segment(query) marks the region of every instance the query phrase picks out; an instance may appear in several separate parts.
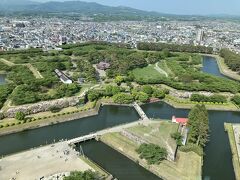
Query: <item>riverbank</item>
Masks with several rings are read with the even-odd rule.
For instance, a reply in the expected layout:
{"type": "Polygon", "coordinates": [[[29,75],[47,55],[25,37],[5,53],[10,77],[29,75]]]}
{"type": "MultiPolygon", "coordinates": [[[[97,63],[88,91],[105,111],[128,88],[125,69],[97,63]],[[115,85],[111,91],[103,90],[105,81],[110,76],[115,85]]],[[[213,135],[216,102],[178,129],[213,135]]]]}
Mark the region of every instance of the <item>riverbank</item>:
{"type": "MultiPolygon", "coordinates": [[[[194,152],[185,153],[178,150],[176,161],[165,160],[159,164],[149,165],[146,160],[139,158],[139,154],[135,151],[139,147],[139,143],[138,143],[122,134],[123,133],[110,133],[102,136],[100,140],[106,144],[140,165],[158,176],[163,179],[179,180],[177,179],[186,180],[192,179],[201,180],[201,174],[202,158],[194,152]]],[[[159,127],[156,123],[146,127],[138,126],[127,129],[126,130],[136,135],[137,132],[146,134],[142,136],[137,136],[142,138],[143,141],[149,141],[152,143],[158,144],[164,147],[165,142],[169,145],[171,139],[170,135],[174,130],[176,125],[169,122],[165,122],[161,121],[159,127]]]]}
{"type": "Polygon", "coordinates": [[[206,106],[207,110],[220,111],[226,111],[239,112],[240,110],[237,106],[232,103],[223,104],[219,104],[201,103],[194,103],[188,100],[184,99],[177,98],[172,96],[167,96],[163,101],[168,104],[175,108],[180,109],[189,109],[193,108],[196,104],[204,104],[206,106]]]}
{"type": "MultiPolygon", "coordinates": [[[[120,104],[114,103],[105,99],[104,100],[100,100],[96,103],[94,107],[87,107],[80,110],[75,107],[69,108],[65,108],[60,112],[62,113],[57,113],[45,112],[36,114],[30,117],[35,119],[36,120],[30,122],[17,124],[18,121],[15,119],[9,119],[0,121],[0,125],[5,123],[12,124],[10,123],[14,123],[17,125],[12,126],[10,125],[7,127],[0,128],[0,136],[2,136],[19,132],[43,127],[65,122],[72,121],[83,118],[98,115],[100,106],[121,106],[132,107],[132,105],[128,104],[120,104]]],[[[174,99],[172,98],[164,98],[166,99],[162,100],[164,102],[175,108],[180,109],[190,109],[196,105],[197,104],[192,104],[188,102],[180,103],[174,99]]],[[[221,105],[214,105],[206,104],[206,108],[209,110],[222,111],[229,111],[236,112],[240,111],[238,107],[233,104],[231,106],[221,105]]]]}
{"type": "Polygon", "coordinates": [[[99,105],[94,108],[89,110],[78,112],[77,113],[73,111],[73,113],[67,113],[64,115],[60,115],[59,117],[56,113],[54,116],[55,117],[36,119],[38,120],[26,123],[13,126],[11,126],[3,128],[0,129],[0,136],[6,135],[28,130],[35,129],[39,128],[56,124],[66,122],[75,120],[87,117],[98,115],[100,105],[99,105]]]}
{"type": "Polygon", "coordinates": [[[236,180],[240,180],[240,161],[238,152],[237,147],[237,143],[235,138],[233,125],[229,123],[224,123],[225,132],[226,131],[227,131],[229,139],[232,155],[232,161],[234,169],[236,180]]]}

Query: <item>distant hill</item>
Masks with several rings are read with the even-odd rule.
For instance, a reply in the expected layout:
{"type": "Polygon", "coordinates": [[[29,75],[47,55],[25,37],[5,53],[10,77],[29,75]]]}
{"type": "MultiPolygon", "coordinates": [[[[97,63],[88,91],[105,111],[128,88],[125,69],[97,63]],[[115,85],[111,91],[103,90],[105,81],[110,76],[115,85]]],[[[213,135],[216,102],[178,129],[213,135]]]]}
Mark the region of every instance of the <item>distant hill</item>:
{"type": "Polygon", "coordinates": [[[21,11],[26,12],[45,12],[52,13],[65,12],[63,13],[72,12],[86,14],[106,14],[123,15],[126,13],[129,15],[146,15],[144,16],[153,15],[160,15],[159,13],[151,12],[144,11],[126,7],[115,7],[107,6],[92,2],[75,1],[57,2],[53,1],[51,2],[41,3],[37,3],[32,1],[26,0],[0,0],[0,10],[7,12],[21,11]]]}

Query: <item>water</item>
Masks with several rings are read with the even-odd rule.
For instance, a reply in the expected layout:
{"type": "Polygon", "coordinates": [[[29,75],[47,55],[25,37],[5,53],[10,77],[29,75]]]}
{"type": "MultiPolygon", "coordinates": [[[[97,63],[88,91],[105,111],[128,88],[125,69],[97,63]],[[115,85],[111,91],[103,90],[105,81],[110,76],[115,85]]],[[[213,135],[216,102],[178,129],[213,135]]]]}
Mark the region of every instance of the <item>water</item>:
{"type": "Polygon", "coordinates": [[[128,107],[108,106],[104,106],[100,111],[98,116],[95,116],[84,118],[77,120],[58,124],[37,129],[25,131],[0,137],[0,156],[4,155],[18,152],[35,147],[48,143],[52,143],[55,139],[57,141],[61,139],[70,139],[84,135],[104,129],[110,127],[129,122],[135,121],[139,119],[137,112],[132,108],[128,107]]]}
{"type": "MultiPolygon", "coordinates": [[[[99,116],[90,117],[46,127],[4,136],[0,138],[0,155],[8,154],[17,152],[44,144],[48,141],[53,143],[53,139],[68,139],[83,135],[102,129],[127,122],[131,122],[137,120],[138,116],[136,112],[133,108],[127,107],[106,106],[101,109],[99,116]]],[[[232,159],[227,133],[224,132],[224,122],[240,123],[240,112],[209,111],[210,125],[210,141],[205,149],[205,154],[203,168],[203,178],[210,177],[210,180],[235,180],[231,158],[232,159]]],[[[148,104],[142,106],[147,115],[151,118],[171,119],[172,115],[175,115],[179,117],[187,117],[189,110],[181,109],[176,109],[162,102],[158,103],[148,104]]],[[[109,158],[105,156],[99,156],[100,159],[92,159],[95,161],[99,161],[103,158],[109,158]]],[[[110,173],[117,174],[116,169],[111,169],[110,173]]],[[[117,171],[125,171],[124,169],[120,169],[117,171]]],[[[101,147],[96,149],[101,151],[101,147]]],[[[116,159],[115,163],[119,163],[116,159]]]]}
{"type": "Polygon", "coordinates": [[[218,64],[215,58],[213,57],[207,56],[203,56],[203,64],[202,71],[206,73],[214,75],[220,77],[225,77],[225,78],[227,77],[222,74],[221,73],[219,69],[218,64]]]}
{"type": "Polygon", "coordinates": [[[147,180],[145,179],[152,180],[159,180],[160,178],[145,169],[118,152],[103,143],[95,141],[87,141],[89,142],[81,143],[81,145],[85,155],[89,158],[95,161],[96,163],[109,172],[115,177],[120,180],[147,180]]]}
{"type": "MultiPolygon", "coordinates": [[[[126,107],[106,106],[101,109],[101,110],[99,115],[69,122],[59,124],[42,128],[18,133],[0,137],[0,155],[4,155],[14,153],[44,144],[47,142],[53,142],[53,140],[65,139],[69,139],[88,134],[92,132],[120,124],[137,120],[139,118],[136,112],[133,108],[126,107]]],[[[232,157],[229,143],[227,133],[224,132],[224,122],[236,123],[240,123],[240,112],[209,111],[210,127],[211,132],[210,135],[210,141],[204,150],[205,154],[203,168],[203,179],[214,180],[234,180],[235,178],[232,163],[232,157]]],[[[122,164],[121,166],[117,166],[118,163],[121,164],[124,157],[123,157],[118,153],[101,143],[91,142],[87,143],[85,147],[86,149],[87,155],[102,166],[121,179],[120,177],[125,177],[126,173],[131,175],[132,179],[140,177],[135,173],[144,173],[139,176],[145,177],[145,170],[140,168],[136,163],[134,168],[130,160],[126,159],[125,160],[127,164],[122,164]],[[93,156],[93,152],[91,149],[98,150],[94,153],[99,153],[99,156],[93,156]],[[133,173],[131,173],[132,169],[133,167],[133,173]],[[107,154],[108,156],[105,155],[101,153],[107,154]],[[113,153],[111,156],[108,154],[113,153]]],[[[189,110],[181,109],[176,109],[164,103],[155,103],[153,104],[148,104],[143,106],[143,109],[149,117],[165,119],[171,119],[172,115],[175,115],[179,117],[187,117],[189,110]]],[[[211,57],[204,57],[203,64],[203,71],[217,76],[224,77],[220,72],[216,61],[211,57]]]]}
{"type": "Polygon", "coordinates": [[[2,74],[0,74],[0,85],[3,84],[5,84],[5,81],[6,75],[2,74]]]}

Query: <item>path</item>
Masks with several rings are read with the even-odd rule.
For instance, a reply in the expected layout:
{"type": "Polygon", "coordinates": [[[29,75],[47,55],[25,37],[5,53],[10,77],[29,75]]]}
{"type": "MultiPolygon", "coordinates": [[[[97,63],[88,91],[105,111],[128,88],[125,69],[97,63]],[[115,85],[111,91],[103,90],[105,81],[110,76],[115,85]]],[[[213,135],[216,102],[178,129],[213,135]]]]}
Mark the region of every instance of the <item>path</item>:
{"type": "Polygon", "coordinates": [[[155,65],[154,69],[157,70],[160,74],[164,74],[167,78],[168,77],[168,73],[162,69],[160,68],[158,64],[160,63],[158,61],[155,65]]]}
{"type": "Polygon", "coordinates": [[[33,74],[37,79],[42,79],[43,77],[39,71],[33,66],[31,65],[33,64],[28,63],[26,64],[21,64],[24,66],[28,67],[28,68],[33,74]]]}
{"type": "Polygon", "coordinates": [[[9,66],[11,67],[16,65],[15,64],[5,59],[1,58],[0,61],[9,66]]]}
{"type": "Polygon", "coordinates": [[[25,64],[16,64],[5,59],[1,58],[0,61],[9,66],[12,67],[16,65],[20,65],[25,66],[30,70],[37,79],[42,79],[43,77],[39,71],[33,66],[31,66],[33,65],[29,63],[25,64]]]}

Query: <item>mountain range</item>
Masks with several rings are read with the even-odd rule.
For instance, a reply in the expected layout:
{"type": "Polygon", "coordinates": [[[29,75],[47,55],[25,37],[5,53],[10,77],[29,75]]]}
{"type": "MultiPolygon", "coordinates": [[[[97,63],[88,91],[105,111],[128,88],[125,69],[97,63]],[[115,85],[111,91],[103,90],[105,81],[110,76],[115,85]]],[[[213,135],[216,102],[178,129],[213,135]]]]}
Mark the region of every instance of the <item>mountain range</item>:
{"type": "Polygon", "coordinates": [[[153,15],[157,15],[158,13],[139,10],[132,8],[125,7],[119,6],[121,7],[115,7],[107,6],[92,2],[74,1],[57,2],[55,1],[43,3],[40,3],[27,0],[1,0],[0,3],[0,9],[1,11],[10,12],[18,11],[33,12],[47,12],[51,13],[58,12],[66,12],[89,13],[97,13],[95,14],[104,13],[112,13],[116,14],[117,13],[121,14],[123,13],[138,14],[153,15]]]}

